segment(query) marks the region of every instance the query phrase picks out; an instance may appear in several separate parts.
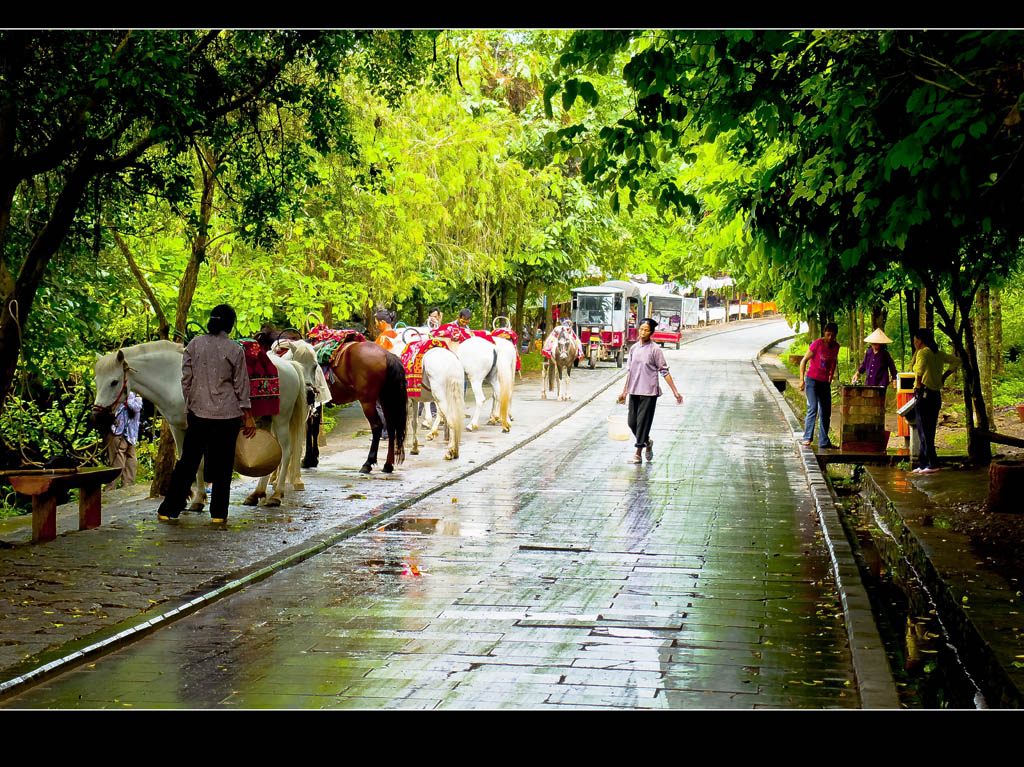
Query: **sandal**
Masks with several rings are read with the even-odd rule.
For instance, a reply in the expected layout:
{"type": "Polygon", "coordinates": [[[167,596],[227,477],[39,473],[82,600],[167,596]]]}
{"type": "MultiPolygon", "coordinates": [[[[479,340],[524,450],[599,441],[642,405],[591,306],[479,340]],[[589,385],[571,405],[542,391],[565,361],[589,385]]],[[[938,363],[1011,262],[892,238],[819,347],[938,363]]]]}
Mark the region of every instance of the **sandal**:
{"type": "Polygon", "coordinates": [[[627,464],[642,464],[642,458],[639,454],[635,454],[627,460],[627,464]]]}
{"type": "Polygon", "coordinates": [[[646,459],[649,461],[653,460],[653,439],[648,439],[646,447],[646,459]]]}

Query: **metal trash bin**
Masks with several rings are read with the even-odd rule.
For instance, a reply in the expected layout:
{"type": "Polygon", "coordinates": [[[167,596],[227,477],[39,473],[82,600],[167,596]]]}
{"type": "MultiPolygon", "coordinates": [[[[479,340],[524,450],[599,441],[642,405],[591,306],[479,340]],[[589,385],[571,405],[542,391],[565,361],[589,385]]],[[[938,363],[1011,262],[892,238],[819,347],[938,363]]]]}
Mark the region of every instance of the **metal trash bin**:
{"type": "MultiPolygon", "coordinates": [[[[896,403],[897,409],[906,404],[914,395],[914,390],[915,374],[912,372],[908,373],[900,372],[898,376],[897,398],[896,403]]],[[[904,417],[897,415],[897,435],[905,438],[910,437],[914,430],[904,417]]]]}

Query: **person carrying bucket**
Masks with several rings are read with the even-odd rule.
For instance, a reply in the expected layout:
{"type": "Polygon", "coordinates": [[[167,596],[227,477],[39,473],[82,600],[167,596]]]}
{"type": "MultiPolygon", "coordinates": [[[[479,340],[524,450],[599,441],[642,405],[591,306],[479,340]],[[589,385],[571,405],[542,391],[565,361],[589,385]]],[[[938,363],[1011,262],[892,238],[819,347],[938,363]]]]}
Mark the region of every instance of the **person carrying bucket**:
{"type": "Polygon", "coordinates": [[[628,424],[636,439],[635,445],[636,453],[626,461],[631,464],[640,464],[643,460],[642,450],[646,449],[647,461],[653,460],[653,440],[649,437],[657,401],[661,393],[658,376],[663,377],[672,390],[678,404],[682,404],[683,400],[675,385],[660,347],[651,341],[651,336],[658,323],[652,318],[644,318],[638,327],[639,341],[630,348],[627,363],[627,376],[622,393],[617,400],[621,405],[629,394],[629,407],[628,424]]]}

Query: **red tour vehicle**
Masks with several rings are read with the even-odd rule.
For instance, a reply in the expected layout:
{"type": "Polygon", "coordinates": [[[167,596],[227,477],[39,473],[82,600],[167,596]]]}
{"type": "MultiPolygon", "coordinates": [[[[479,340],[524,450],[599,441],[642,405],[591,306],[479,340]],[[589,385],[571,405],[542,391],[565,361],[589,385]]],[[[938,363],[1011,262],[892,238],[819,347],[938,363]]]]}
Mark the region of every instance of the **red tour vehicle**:
{"type": "Polygon", "coordinates": [[[634,284],[621,281],[610,281],[598,286],[576,288],[572,290],[571,315],[575,330],[583,345],[584,355],[590,368],[594,368],[598,361],[615,361],[618,367],[622,367],[626,353],[631,345],[637,341],[640,306],[640,292],[634,284]]]}

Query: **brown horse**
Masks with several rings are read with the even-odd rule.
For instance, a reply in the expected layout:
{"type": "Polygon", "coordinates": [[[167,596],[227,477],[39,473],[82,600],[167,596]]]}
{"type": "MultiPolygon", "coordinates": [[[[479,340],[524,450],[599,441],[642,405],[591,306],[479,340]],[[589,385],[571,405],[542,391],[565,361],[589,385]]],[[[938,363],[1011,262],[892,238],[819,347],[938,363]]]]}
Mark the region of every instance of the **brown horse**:
{"type": "Polygon", "coordinates": [[[367,459],[359,471],[368,474],[377,460],[378,448],[383,426],[376,409],[376,403],[380,401],[388,431],[389,447],[383,470],[387,474],[393,471],[395,462],[403,463],[405,455],[404,446],[407,412],[407,392],[405,371],[398,357],[372,342],[366,341],[343,345],[332,357],[328,384],[335,404],[344,404],[358,400],[372,431],[372,441],[367,459]]]}

